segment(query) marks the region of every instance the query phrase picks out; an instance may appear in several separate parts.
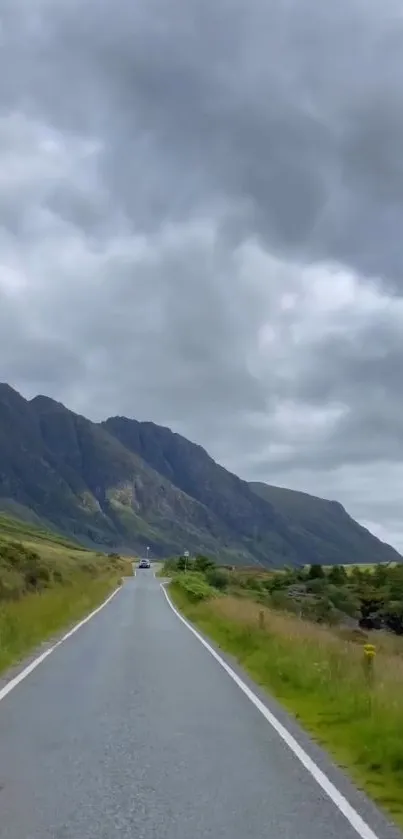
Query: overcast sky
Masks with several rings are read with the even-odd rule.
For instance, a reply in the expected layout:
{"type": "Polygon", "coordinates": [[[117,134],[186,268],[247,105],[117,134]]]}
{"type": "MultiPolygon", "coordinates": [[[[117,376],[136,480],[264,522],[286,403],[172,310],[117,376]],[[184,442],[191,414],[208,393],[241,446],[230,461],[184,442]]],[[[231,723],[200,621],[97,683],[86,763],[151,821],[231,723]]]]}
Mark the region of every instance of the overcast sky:
{"type": "Polygon", "coordinates": [[[205,446],[215,458],[245,478],[263,480],[335,498],[378,535],[403,549],[403,6],[398,0],[167,0],[4,0],[0,7],[0,377],[29,397],[41,391],[96,420],[118,413],[166,424],[205,446]]]}

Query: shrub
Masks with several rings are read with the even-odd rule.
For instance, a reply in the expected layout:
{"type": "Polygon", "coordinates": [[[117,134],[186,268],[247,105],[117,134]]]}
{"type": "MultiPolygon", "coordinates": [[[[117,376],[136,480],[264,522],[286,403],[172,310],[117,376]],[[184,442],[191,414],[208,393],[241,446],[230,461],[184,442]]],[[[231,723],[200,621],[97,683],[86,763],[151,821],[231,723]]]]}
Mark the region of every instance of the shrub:
{"type": "Polygon", "coordinates": [[[172,575],[174,573],[178,570],[178,559],[173,557],[171,557],[164,562],[163,570],[165,575],[168,576],[172,575]]]}
{"type": "Polygon", "coordinates": [[[313,621],[317,623],[324,623],[333,624],[337,623],[339,619],[338,615],[331,602],[325,597],[321,597],[314,600],[307,599],[301,602],[301,609],[300,613],[302,617],[313,621]]]}
{"type": "Polygon", "coordinates": [[[0,567],[0,600],[10,600],[19,598],[24,592],[24,581],[21,575],[15,570],[4,567],[0,567]]]}
{"type": "Polygon", "coordinates": [[[287,595],[286,591],[279,590],[275,590],[271,593],[270,600],[271,604],[275,609],[279,609],[291,612],[296,613],[300,612],[301,607],[297,602],[287,595]]]}
{"type": "Polygon", "coordinates": [[[403,602],[394,602],[392,601],[382,610],[381,615],[385,625],[397,635],[403,635],[403,602]]]}
{"type": "Polygon", "coordinates": [[[306,586],[307,591],[315,594],[319,594],[323,593],[326,588],[326,582],[325,578],[317,577],[308,580],[306,586]]]}
{"type": "Polygon", "coordinates": [[[318,564],[312,564],[309,569],[308,576],[310,579],[314,579],[323,578],[325,575],[322,565],[318,564]]]}
{"type": "Polygon", "coordinates": [[[192,570],[195,566],[195,564],[194,560],[190,559],[190,557],[186,557],[182,556],[176,560],[176,567],[178,571],[192,570]]]}
{"type": "Polygon", "coordinates": [[[207,570],[205,576],[208,584],[214,588],[221,590],[225,590],[228,586],[229,581],[228,574],[221,570],[217,568],[211,568],[207,570]]]}
{"type": "Polygon", "coordinates": [[[193,565],[195,571],[201,572],[205,573],[208,569],[215,567],[215,562],[208,557],[199,555],[195,559],[193,565]]]}
{"type": "Polygon", "coordinates": [[[243,587],[252,591],[261,592],[263,591],[262,581],[258,578],[254,576],[249,576],[244,578],[242,582],[243,587]]]}
{"type": "Polygon", "coordinates": [[[354,618],[358,618],[360,613],[359,605],[359,601],[352,591],[345,587],[340,587],[336,585],[328,585],[326,592],[327,596],[335,608],[346,614],[354,618]]]}
{"type": "Polygon", "coordinates": [[[174,577],[174,584],[183,591],[191,602],[199,602],[203,600],[206,600],[214,596],[214,590],[207,582],[203,574],[195,572],[189,572],[185,573],[181,573],[174,577]]]}
{"type": "Polygon", "coordinates": [[[333,566],[330,571],[328,575],[328,581],[334,585],[339,586],[345,584],[348,578],[345,568],[342,566],[333,566]]]}

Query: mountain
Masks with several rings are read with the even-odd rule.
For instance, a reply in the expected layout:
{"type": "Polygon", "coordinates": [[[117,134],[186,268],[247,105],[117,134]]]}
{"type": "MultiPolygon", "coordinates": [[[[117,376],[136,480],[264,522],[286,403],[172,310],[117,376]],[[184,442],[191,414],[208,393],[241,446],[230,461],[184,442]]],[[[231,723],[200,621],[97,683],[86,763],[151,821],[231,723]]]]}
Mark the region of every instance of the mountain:
{"type": "Polygon", "coordinates": [[[33,523],[50,526],[89,545],[111,550],[143,552],[148,544],[154,555],[163,556],[188,550],[213,555],[224,562],[273,566],[313,562],[384,561],[401,558],[395,551],[382,543],[351,519],[341,506],[311,498],[311,507],[291,503],[290,498],[300,494],[265,496],[274,488],[248,484],[218,465],[202,448],[165,428],[116,416],[98,424],[70,411],[62,404],[42,395],[28,401],[6,384],[0,384],[0,509],[33,523]],[[337,509],[334,520],[328,510],[337,509]]]}
{"type": "Polygon", "coordinates": [[[217,515],[236,536],[237,542],[259,562],[265,565],[304,564],[316,562],[325,564],[400,561],[401,557],[393,548],[382,542],[350,517],[340,503],[321,499],[308,494],[257,483],[247,483],[218,465],[201,446],[193,444],[180,435],[150,422],[140,422],[122,417],[113,417],[102,424],[129,450],[139,456],[154,469],[217,515]]]}
{"type": "Polygon", "coordinates": [[[287,521],[289,527],[306,535],[314,544],[319,564],[340,564],[340,556],[344,556],[344,564],[358,562],[394,562],[402,560],[401,556],[390,546],[380,540],[359,524],[350,516],[339,502],[327,500],[305,493],[252,481],[249,486],[258,496],[272,505],[287,521]]]}
{"type": "Polygon", "coordinates": [[[217,544],[214,533],[220,525],[205,508],[176,488],[134,454],[128,451],[102,427],[70,411],[61,404],[41,395],[28,402],[8,386],[0,384],[0,507],[12,513],[16,504],[19,516],[39,518],[45,524],[54,526],[64,533],[77,537],[85,543],[123,550],[127,548],[142,550],[148,544],[156,554],[183,550],[183,545],[200,546],[206,551],[215,551],[217,544]]]}

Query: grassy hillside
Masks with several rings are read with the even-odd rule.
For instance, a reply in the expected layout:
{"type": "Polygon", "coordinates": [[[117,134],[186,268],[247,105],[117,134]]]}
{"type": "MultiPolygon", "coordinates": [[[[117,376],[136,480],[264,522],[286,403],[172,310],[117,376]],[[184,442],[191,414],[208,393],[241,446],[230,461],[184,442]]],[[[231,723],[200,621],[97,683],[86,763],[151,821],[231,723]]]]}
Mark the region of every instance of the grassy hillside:
{"type": "Polygon", "coordinates": [[[0,672],[16,662],[37,645],[64,627],[78,620],[98,604],[117,586],[123,575],[132,574],[131,561],[86,550],[56,534],[0,514],[0,672]]]}
{"type": "Polygon", "coordinates": [[[5,542],[16,540],[26,543],[28,542],[35,543],[35,548],[41,546],[44,551],[46,547],[55,549],[60,547],[77,551],[83,551],[86,549],[76,541],[72,539],[68,539],[54,531],[41,527],[40,524],[32,524],[26,521],[14,518],[3,513],[0,513],[0,545],[5,542]]]}

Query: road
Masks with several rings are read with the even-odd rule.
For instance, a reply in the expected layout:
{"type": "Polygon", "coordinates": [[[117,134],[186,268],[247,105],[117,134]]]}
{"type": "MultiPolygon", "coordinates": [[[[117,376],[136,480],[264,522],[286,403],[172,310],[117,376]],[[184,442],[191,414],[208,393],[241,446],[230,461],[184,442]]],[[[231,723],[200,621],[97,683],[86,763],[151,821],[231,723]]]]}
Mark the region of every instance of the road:
{"type": "MultiPolygon", "coordinates": [[[[171,609],[152,571],[139,571],[100,612],[56,650],[0,702],[0,839],[206,839],[356,839],[359,835],[249,699],[171,609]]],[[[396,834],[369,804],[345,782],[344,788],[379,839],[390,839],[396,834]]]]}

